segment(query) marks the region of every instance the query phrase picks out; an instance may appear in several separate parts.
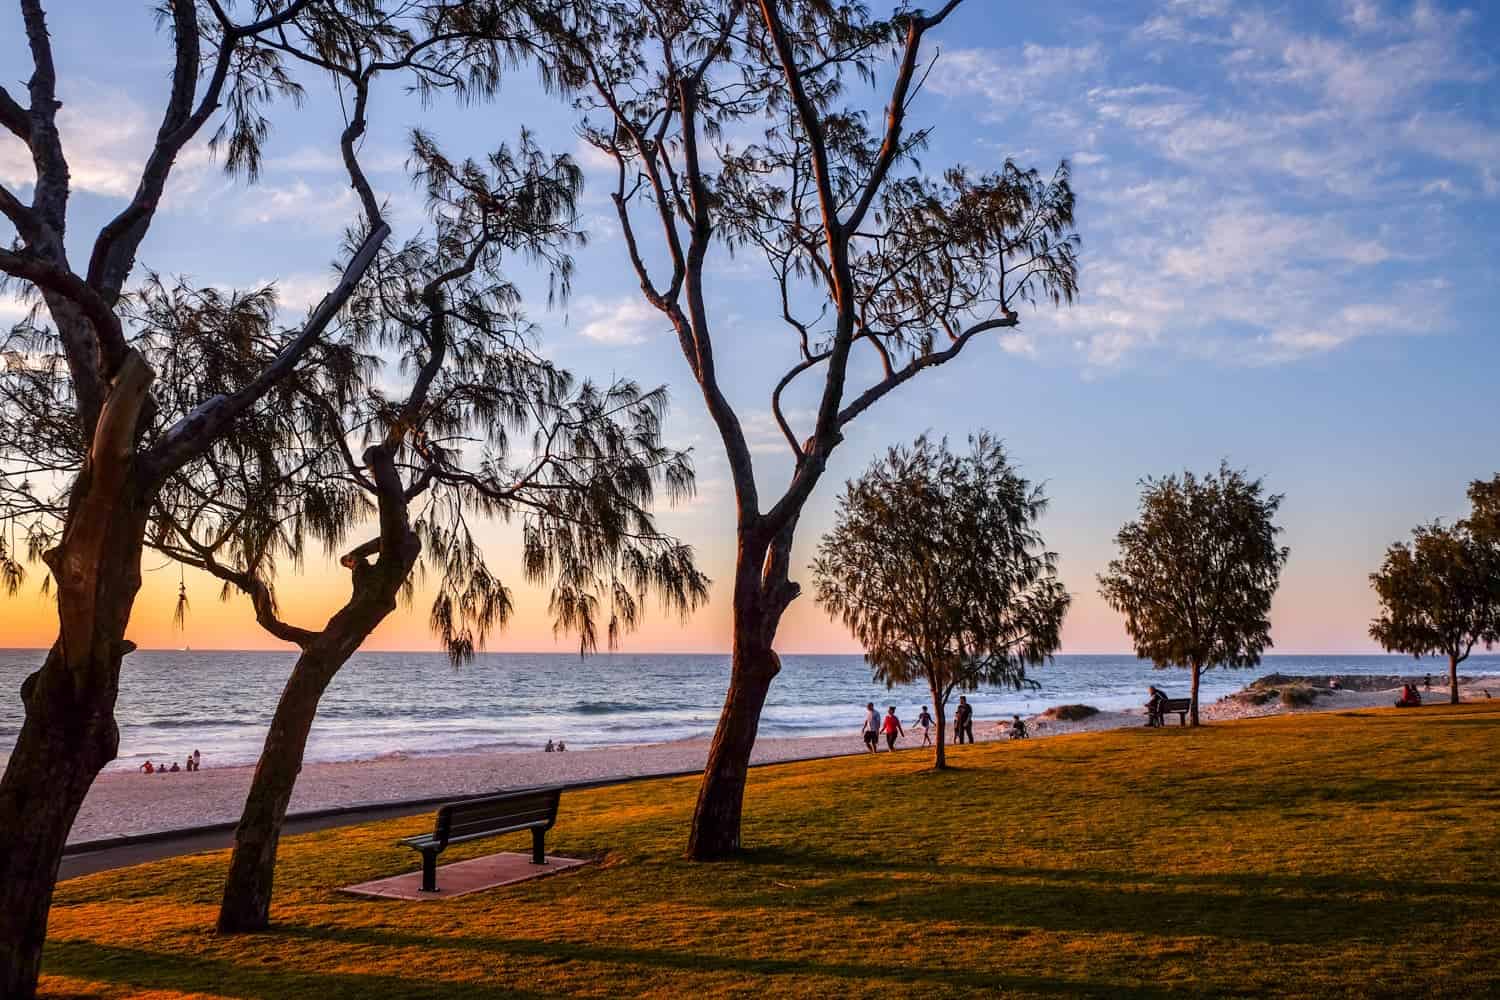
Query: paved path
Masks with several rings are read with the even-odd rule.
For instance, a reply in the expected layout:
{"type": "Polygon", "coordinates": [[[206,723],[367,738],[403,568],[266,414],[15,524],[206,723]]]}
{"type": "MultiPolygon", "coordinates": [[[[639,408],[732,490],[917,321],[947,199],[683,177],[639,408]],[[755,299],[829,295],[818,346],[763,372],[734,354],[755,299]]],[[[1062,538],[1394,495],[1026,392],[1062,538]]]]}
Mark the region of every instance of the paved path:
{"type": "MultiPolygon", "coordinates": [[[[166,858],[225,849],[234,845],[234,824],[223,824],[213,827],[160,834],[118,844],[96,842],[70,849],[60,863],[59,881],[71,878],[166,858]]],[[[289,816],[283,828],[283,836],[310,832],[340,826],[360,824],[434,811],[435,803],[423,801],[382,805],[329,815],[289,816]]]]}

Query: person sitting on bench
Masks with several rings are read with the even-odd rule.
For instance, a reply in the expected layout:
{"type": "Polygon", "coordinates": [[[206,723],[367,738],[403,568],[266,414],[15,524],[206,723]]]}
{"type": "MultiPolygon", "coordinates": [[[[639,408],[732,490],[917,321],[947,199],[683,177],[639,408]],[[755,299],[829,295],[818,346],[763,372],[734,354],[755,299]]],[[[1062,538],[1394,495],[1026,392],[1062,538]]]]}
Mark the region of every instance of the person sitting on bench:
{"type": "Polygon", "coordinates": [[[1164,725],[1163,707],[1167,699],[1166,695],[1154,685],[1150,685],[1148,700],[1145,705],[1148,715],[1147,727],[1159,727],[1164,725]]]}

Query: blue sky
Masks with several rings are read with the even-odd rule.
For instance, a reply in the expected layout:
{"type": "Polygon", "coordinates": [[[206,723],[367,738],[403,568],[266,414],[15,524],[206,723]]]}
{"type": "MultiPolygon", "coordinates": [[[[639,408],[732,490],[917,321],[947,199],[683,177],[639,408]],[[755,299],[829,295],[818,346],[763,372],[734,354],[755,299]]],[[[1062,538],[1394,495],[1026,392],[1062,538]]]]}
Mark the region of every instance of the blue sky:
{"type": "MultiPolygon", "coordinates": [[[[1386,545],[1423,519],[1460,513],[1465,482],[1500,470],[1494,383],[1500,218],[1500,11],[1451,4],[1328,0],[1266,5],[1222,0],[1024,4],[969,0],[935,35],[941,55],[913,114],[936,127],[923,166],[1073,163],[1083,247],[1082,295],[1073,309],[1027,313],[1015,334],[971,347],[962,360],[915,382],[856,423],[800,528],[804,557],[827,526],[838,485],[885,446],[927,430],[959,437],[983,426],[1000,435],[1028,474],[1047,481],[1054,504],[1043,526],[1076,599],[1065,637],[1069,652],[1127,649],[1120,621],[1093,594],[1115,531],[1133,513],[1138,478],[1230,459],[1286,495],[1284,522],[1292,555],[1272,617],[1279,650],[1364,651],[1374,603],[1366,580],[1386,545]]],[[[544,146],[577,154],[592,180],[583,208],[593,242],[581,253],[572,301],[547,312],[541,279],[522,275],[549,354],[582,372],[673,386],[673,440],[695,446],[701,495],[666,522],[697,546],[711,575],[727,581],[734,547],[727,475],[677,345],[637,294],[606,199],[608,176],[575,138],[573,113],[519,70],[492,106],[423,108],[393,87],[378,95],[366,152],[401,236],[421,225],[420,201],[402,177],[405,133],[420,124],[455,153],[479,155],[529,126],[544,146]]],[[[277,115],[264,178],[255,188],[222,176],[202,147],[184,154],[141,262],[225,286],[276,280],[291,311],[317,301],[355,203],[337,163],[338,109],[310,79],[311,100],[277,115]]],[[[73,256],[80,261],[94,229],[132,188],[166,89],[170,53],[144,2],[51,2],[64,106],[62,125],[74,178],[73,256]]],[[[796,353],[771,308],[772,284],[750,258],[720,256],[711,262],[710,293],[730,392],[754,434],[764,493],[783,481],[790,463],[769,419],[768,390],[796,353]]],[[[636,648],[726,649],[728,587],[688,626],[658,620],[629,644],[636,648]]],[[[807,597],[790,611],[781,635],[786,650],[853,648],[807,597]]],[[[17,14],[0,14],[0,60],[9,87],[30,73],[17,14]]],[[[376,637],[388,649],[427,645],[422,612],[403,612],[376,637]]],[[[550,648],[535,594],[522,621],[496,648],[550,648]]],[[[0,138],[0,183],[25,190],[31,167],[18,142],[0,138]]],[[[171,602],[144,599],[137,629],[157,646],[171,602]]],[[[339,588],[331,570],[310,565],[303,587],[311,603],[339,588]]],[[[250,621],[244,607],[216,610],[203,599],[198,629],[250,621]]],[[[17,602],[0,603],[0,646],[21,635],[17,602]]],[[[176,572],[148,572],[147,594],[175,592],[176,572]]],[[[496,561],[505,567],[508,536],[495,532],[496,561]]],[[[0,298],[0,320],[15,318],[19,305],[0,298]]]]}

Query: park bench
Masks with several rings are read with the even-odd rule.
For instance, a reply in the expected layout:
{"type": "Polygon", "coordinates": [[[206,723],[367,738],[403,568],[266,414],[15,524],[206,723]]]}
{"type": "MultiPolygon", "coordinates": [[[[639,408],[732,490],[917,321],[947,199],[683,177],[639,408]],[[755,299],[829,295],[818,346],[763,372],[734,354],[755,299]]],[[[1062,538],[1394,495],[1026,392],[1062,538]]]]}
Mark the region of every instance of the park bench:
{"type": "Polygon", "coordinates": [[[1156,711],[1156,715],[1153,721],[1156,726],[1164,725],[1165,716],[1174,713],[1179,715],[1179,724],[1185,726],[1185,718],[1191,707],[1191,698],[1169,698],[1163,700],[1159,705],[1156,711]]]}
{"type": "Polygon", "coordinates": [[[399,843],[422,852],[422,892],[436,892],[436,857],[449,845],[529,829],[532,834],[532,864],[546,864],[544,845],[545,834],[555,823],[562,787],[543,787],[526,789],[450,803],[439,808],[433,833],[403,838],[399,843]]]}

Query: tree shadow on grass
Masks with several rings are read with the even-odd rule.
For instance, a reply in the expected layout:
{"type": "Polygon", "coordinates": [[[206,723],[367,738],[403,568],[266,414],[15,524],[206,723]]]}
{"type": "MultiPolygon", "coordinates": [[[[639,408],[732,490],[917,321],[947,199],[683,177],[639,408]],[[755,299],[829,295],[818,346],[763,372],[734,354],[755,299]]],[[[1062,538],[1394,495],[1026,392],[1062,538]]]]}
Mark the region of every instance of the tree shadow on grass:
{"type": "Polygon", "coordinates": [[[943,920],[1073,933],[1128,933],[1157,936],[1201,935],[1275,943],[1336,945],[1354,936],[1394,947],[1422,927],[1449,928],[1489,915],[1500,896],[1500,887],[1487,883],[1390,880],[1353,875],[1158,872],[1097,869],[1054,869],[985,865],[904,863],[784,848],[758,850],[753,863],[786,868],[780,875],[793,880],[792,886],[768,887],[735,897],[734,905],[782,907],[837,914],[859,913],[874,905],[884,920],[919,922],[943,920]],[[893,874],[927,875],[930,880],[891,879],[893,874]]]}
{"type": "MultiPolygon", "coordinates": [[[[369,973],[327,972],[293,967],[288,964],[258,965],[253,958],[241,963],[203,956],[117,947],[84,940],[66,939],[49,941],[44,954],[44,973],[142,989],[209,993],[222,996],[252,998],[311,998],[358,997],[367,1000],[384,996],[404,1000],[543,1000],[556,994],[474,982],[437,982],[421,978],[369,973]]],[[[420,943],[423,939],[414,937],[410,943],[420,943]]]]}
{"type": "Polygon", "coordinates": [[[1045,994],[1089,997],[1152,998],[1168,996],[1168,990],[1125,983],[1093,983],[1038,976],[1017,975],[971,968],[910,967],[897,964],[876,965],[793,958],[747,957],[681,949],[623,947],[564,940],[517,939],[468,935],[434,937],[370,927],[298,926],[279,929],[285,936],[367,947],[460,949],[553,961],[595,962],[610,966],[640,966],[682,972],[721,972],[760,977],[789,976],[827,977],[862,982],[896,982],[911,987],[922,985],[950,992],[956,989],[975,990],[988,994],[998,990],[1016,990],[1045,994]]]}

